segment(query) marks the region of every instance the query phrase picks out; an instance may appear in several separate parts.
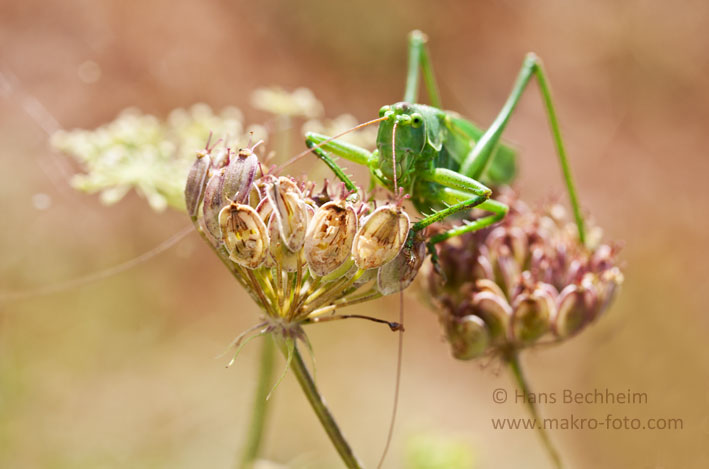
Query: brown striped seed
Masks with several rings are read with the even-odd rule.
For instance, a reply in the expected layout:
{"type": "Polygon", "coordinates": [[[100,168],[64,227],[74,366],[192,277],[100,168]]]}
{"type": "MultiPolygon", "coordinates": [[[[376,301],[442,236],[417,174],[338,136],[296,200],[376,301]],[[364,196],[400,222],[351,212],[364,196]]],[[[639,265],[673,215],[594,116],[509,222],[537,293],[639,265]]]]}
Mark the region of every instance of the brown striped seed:
{"type": "Polygon", "coordinates": [[[370,215],[355,236],[352,249],[353,258],[357,266],[361,269],[370,269],[379,267],[394,259],[401,249],[407,237],[410,225],[409,216],[399,208],[387,205],[379,208],[370,215]]]}
{"type": "Polygon", "coordinates": [[[352,206],[343,201],[337,202],[328,202],[318,208],[308,226],[305,238],[305,256],[309,267],[312,273],[317,276],[324,276],[334,271],[344,263],[351,255],[355,235],[357,231],[357,216],[352,206]]]}
{"type": "Polygon", "coordinates": [[[239,264],[250,269],[258,268],[265,261],[269,247],[269,235],[265,225],[255,210],[249,206],[235,203],[223,208],[219,215],[219,219],[223,242],[230,255],[230,259],[239,264]]]}

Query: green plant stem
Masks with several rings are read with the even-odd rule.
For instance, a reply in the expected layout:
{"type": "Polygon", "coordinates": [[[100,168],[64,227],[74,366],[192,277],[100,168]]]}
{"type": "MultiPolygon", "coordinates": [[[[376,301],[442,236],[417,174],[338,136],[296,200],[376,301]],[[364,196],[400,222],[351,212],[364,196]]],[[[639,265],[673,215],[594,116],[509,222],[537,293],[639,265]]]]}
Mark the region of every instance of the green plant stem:
{"type": "Polygon", "coordinates": [[[563,466],[560,457],[543,425],[536,406],[534,402],[530,399],[531,391],[527,381],[523,373],[519,358],[518,351],[512,351],[506,357],[515,381],[525,396],[525,402],[531,415],[535,421],[537,429],[544,445],[556,468],[561,469],[563,466]]]}
{"type": "Polygon", "coordinates": [[[260,361],[259,375],[254,398],[251,417],[248,428],[242,455],[238,467],[246,469],[251,467],[259,456],[265,425],[268,403],[266,399],[273,381],[274,368],[275,348],[271,334],[265,336],[262,345],[260,361]]]}
{"type": "MultiPolygon", "coordinates": [[[[293,354],[293,358],[291,364],[291,370],[295,375],[313,409],[334,446],[346,467],[350,469],[360,469],[363,467],[357,459],[348,443],[337,425],[332,415],[326,405],[322,397],[319,393],[296,345],[293,354]]],[[[281,343],[281,349],[285,356],[287,356],[287,351],[281,343]]]]}

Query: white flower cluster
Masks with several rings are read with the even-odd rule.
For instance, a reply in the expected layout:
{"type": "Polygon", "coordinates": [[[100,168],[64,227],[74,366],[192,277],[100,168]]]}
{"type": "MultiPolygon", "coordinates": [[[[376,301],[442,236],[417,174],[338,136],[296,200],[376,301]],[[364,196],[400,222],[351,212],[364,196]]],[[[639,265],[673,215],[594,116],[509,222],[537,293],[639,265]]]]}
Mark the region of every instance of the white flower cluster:
{"type": "Polygon", "coordinates": [[[210,134],[225,136],[235,144],[244,143],[254,131],[254,139],[266,136],[262,127],[256,126],[245,129],[241,112],[235,108],[227,108],[216,114],[206,104],[197,104],[188,109],[177,109],[171,112],[167,120],[163,122],[154,116],[140,113],[137,109],[126,109],[113,121],[94,130],[57,131],[51,141],[53,147],[76,158],[84,166],[85,172],[74,176],[72,183],[77,189],[90,193],[99,192],[104,203],[109,204],[119,201],[130,189],[134,189],[145,198],[154,210],[163,210],[168,206],[184,210],[184,199],[182,195],[187,174],[194,157],[195,148],[203,147],[210,134]]]}

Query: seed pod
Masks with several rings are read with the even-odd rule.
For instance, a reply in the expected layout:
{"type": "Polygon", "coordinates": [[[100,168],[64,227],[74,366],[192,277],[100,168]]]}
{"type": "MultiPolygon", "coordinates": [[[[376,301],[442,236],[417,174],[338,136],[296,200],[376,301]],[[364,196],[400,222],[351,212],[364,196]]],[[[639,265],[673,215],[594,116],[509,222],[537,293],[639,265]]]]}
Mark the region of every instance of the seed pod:
{"type": "Polygon", "coordinates": [[[488,327],[490,338],[493,341],[506,338],[506,333],[509,327],[510,319],[512,315],[512,309],[506,300],[503,294],[497,294],[490,291],[482,291],[475,294],[473,298],[473,303],[476,312],[483,320],[488,327]]]}
{"type": "Polygon", "coordinates": [[[563,338],[568,337],[581,330],[590,318],[590,313],[585,301],[583,293],[576,285],[569,285],[562,290],[557,300],[556,312],[552,318],[553,329],[556,335],[563,338]]]}
{"type": "Polygon", "coordinates": [[[407,237],[410,225],[409,216],[398,208],[390,206],[382,206],[373,212],[358,231],[353,242],[352,252],[355,262],[360,269],[368,269],[380,267],[393,259],[401,249],[407,237]]]}
{"type": "Polygon", "coordinates": [[[521,294],[515,304],[510,326],[511,340],[525,344],[532,343],[546,333],[550,327],[550,317],[555,306],[551,297],[548,292],[539,288],[534,290],[531,294],[521,294]]]}
{"type": "Polygon", "coordinates": [[[312,273],[317,276],[324,276],[335,270],[347,260],[351,254],[352,246],[357,229],[357,217],[352,207],[343,201],[339,202],[327,202],[316,210],[313,219],[308,225],[305,240],[305,257],[312,273]]]}
{"type": "Polygon", "coordinates": [[[187,212],[194,220],[197,216],[199,205],[202,201],[204,195],[207,175],[211,164],[211,159],[209,154],[204,151],[199,151],[197,155],[196,159],[191,168],[188,175],[185,187],[185,199],[187,212]]]}
{"type": "Polygon", "coordinates": [[[241,204],[246,203],[249,195],[254,178],[255,172],[258,166],[258,159],[251,149],[241,149],[237,154],[232,157],[229,163],[226,167],[222,192],[224,199],[233,201],[241,204]]]}
{"type": "Polygon", "coordinates": [[[392,294],[401,291],[410,285],[415,278],[425,258],[426,252],[426,246],[422,236],[417,236],[412,246],[408,246],[406,242],[395,258],[391,261],[385,264],[378,270],[377,281],[377,285],[378,291],[384,295],[392,294]]]}
{"type": "Polygon", "coordinates": [[[269,242],[269,236],[265,225],[254,209],[247,205],[234,203],[223,208],[219,215],[219,220],[225,246],[230,255],[230,259],[242,266],[252,269],[259,267],[264,261],[268,252],[269,242]]]}
{"type": "Polygon", "coordinates": [[[222,197],[222,188],[224,180],[224,169],[222,168],[211,176],[205,188],[204,194],[203,215],[205,226],[207,230],[214,238],[218,239],[222,238],[220,230],[219,215],[221,211],[227,203],[222,197]]]}
{"type": "Polygon", "coordinates": [[[294,252],[300,250],[304,245],[307,226],[307,219],[308,215],[301,191],[292,180],[284,177],[279,177],[273,184],[269,184],[267,188],[267,196],[274,210],[280,233],[286,247],[294,252]]]}
{"type": "Polygon", "coordinates": [[[454,318],[447,324],[446,329],[447,339],[450,343],[453,356],[460,360],[470,360],[478,357],[484,353],[489,343],[489,333],[484,321],[480,317],[473,315],[467,315],[461,318],[454,318]]]}

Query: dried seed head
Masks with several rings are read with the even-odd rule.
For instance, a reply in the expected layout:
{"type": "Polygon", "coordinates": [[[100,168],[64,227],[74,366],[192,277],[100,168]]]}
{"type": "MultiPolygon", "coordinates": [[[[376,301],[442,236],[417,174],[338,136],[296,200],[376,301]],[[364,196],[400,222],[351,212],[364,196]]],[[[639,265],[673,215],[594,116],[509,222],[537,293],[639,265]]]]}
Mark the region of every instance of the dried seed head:
{"type": "Polygon", "coordinates": [[[352,249],[352,253],[356,264],[360,269],[370,269],[380,267],[393,259],[400,251],[408,235],[410,224],[408,215],[399,208],[387,205],[379,208],[370,215],[355,236],[352,249]]]}
{"type": "Polygon", "coordinates": [[[220,225],[219,220],[219,215],[221,211],[227,203],[222,196],[222,189],[224,181],[224,167],[212,174],[208,181],[204,192],[203,215],[204,223],[207,230],[215,239],[221,239],[220,225]]]}
{"type": "Polygon", "coordinates": [[[344,201],[338,202],[327,202],[316,210],[313,219],[309,224],[305,240],[305,256],[309,267],[312,273],[317,276],[324,276],[335,270],[345,262],[350,256],[355,235],[357,231],[357,217],[353,207],[344,201]]]}
{"type": "Polygon", "coordinates": [[[265,225],[255,210],[247,205],[235,203],[223,208],[219,215],[219,220],[224,244],[230,255],[230,259],[242,266],[252,269],[259,267],[265,261],[269,246],[269,236],[265,225]]]}
{"type": "Polygon", "coordinates": [[[480,317],[473,315],[467,315],[460,318],[453,318],[446,326],[446,336],[451,346],[451,350],[454,357],[461,360],[468,360],[476,358],[482,355],[485,351],[489,343],[489,335],[486,324],[480,317]]]}
{"type": "Polygon", "coordinates": [[[258,159],[251,149],[241,149],[236,155],[232,155],[229,164],[226,166],[222,191],[223,199],[241,203],[247,203],[256,170],[258,166],[258,159]]]}
{"type": "Polygon", "coordinates": [[[379,292],[385,295],[393,294],[402,290],[409,286],[415,278],[425,258],[426,252],[426,246],[422,235],[418,232],[413,244],[405,243],[395,258],[391,261],[385,264],[379,269],[377,277],[377,285],[379,292]]]}
{"type": "Polygon", "coordinates": [[[280,177],[273,183],[266,186],[266,194],[274,210],[281,237],[286,247],[294,252],[302,248],[304,245],[308,219],[308,214],[306,206],[304,202],[302,192],[292,180],[285,177],[280,177]]]}
{"type": "Polygon", "coordinates": [[[211,163],[199,161],[192,172],[186,194],[196,228],[204,228],[204,237],[262,309],[267,318],[269,330],[277,329],[290,338],[297,333],[304,322],[312,322],[345,306],[399,290],[410,284],[424,259],[424,246],[420,239],[401,250],[409,230],[409,218],[399,206],[381,208],[369,216],[363,229],[357,229],[371,209],[370,203],[355,199],[349,191],[342,190],[339,196],[332,196],[325,187],[320,195],[315,195],[314,184],[268,174],[257,177],[259,164],[252,150],[242,150],[236,156],[225,151],[222,159],[215,150],[211,155],[211,163]],[[200,192],[200,176],[207,179],[202,196],[200,192]],[[199,197],[203,197],[202,210],[198,209],[199,197]],[[352,254],[356,253],[359,265],[352,254]]]}
{"type": "Polygon", "coordinates": [[[497,226],[451,239],[438,245],[439,265],[448,281],[442,285],[441,277],[432,270],[428,272],[428,286],[442,324],[447,329],[453,320],[473,315],[485,322],[489,336],[489,347],[501,355],[542,342],[544,337],[556,342],[578,333],[609,307],[623,279],[621,271],[617,266],[617,248],[600,242],[599,230],[590,225],[589,232],[596,233],[594,243],[589,246],[579,243],[576,227],[556,204],[534,211],[508,193],[502,195],[510,205],[509,215],[497,226]]]}
{"type": "Polygon", "coordinates": [[[189,172],[185,188],[185,196],[186,208],[189,216],[193,218],[197,216],[199,207],[204,195],[207,176],[211,165],[211,158],[209,154],[204,151],[197,152],[197,157],[189,172]]]}

